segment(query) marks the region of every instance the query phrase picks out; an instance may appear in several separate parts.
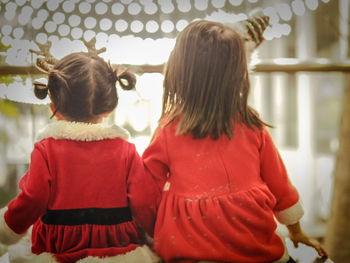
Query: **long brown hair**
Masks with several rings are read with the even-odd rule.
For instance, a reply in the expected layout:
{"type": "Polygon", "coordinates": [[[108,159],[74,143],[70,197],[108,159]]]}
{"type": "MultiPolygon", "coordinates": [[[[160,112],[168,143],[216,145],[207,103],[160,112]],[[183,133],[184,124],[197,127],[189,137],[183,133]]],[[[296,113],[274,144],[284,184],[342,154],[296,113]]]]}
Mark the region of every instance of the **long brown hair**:
{"type": "Polygon", "coordinates": [[[122,71],[117,68],[112,68],[110,64],[106,62],[96,54],[92,53],[79,52],[70,54],[55,63],[49,71],[48,85],[45,87],[35,87],[34,91],[36,96],[41,99],[45,98],[49,91],[51,100],[55,107],[57,112],[66,117],[72,121],[77,121],[88,122],[96,119],[99,115],[110,112],[117,106],[118,98],[116,87],[117,81],[123,89],[128,90],[135,88],[136,78],[133,73],[126,71],[122,71]]]}
{"type": "Polygon", "coordinates": [[[250,86],[244,40],[237,32],[219,23],[202,20],[190,23],[179,35],[174,48],[171,53],[164,72],[164,90],[162,112],[162,117],[166,117],[168,124],[178,118],[177,134],[192,134],[194,138],[203,138],[209,135],[215,140],[219,138],[224,132],[231,139],[233,135],[233,125],[243,123],[252,129],[262,129],[264,123],[247,103],[250,86]]]}

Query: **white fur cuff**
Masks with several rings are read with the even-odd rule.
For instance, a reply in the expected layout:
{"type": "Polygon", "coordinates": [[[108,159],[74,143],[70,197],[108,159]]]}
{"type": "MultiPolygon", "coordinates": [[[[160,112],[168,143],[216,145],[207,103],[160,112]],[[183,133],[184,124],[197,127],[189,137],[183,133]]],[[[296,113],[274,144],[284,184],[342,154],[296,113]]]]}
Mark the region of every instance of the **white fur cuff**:
{"type": "Polygon", "coordinates": [[[7,210],[7,207],[3,207],[5,208],[0,209],[0,243],[4,244],[5,245],[10,245],[15,243],[21,239],[25,234],[18,234],[13,231],[7,224],[4,218],[4,215],[7,210]]]}
{"type": "Polygon", "coordinates": [[[275,215],[277,219],[281,224],[288,225],[294,224],[298,222],[300,220],[304,213],[303,209],[299,201],[297,203],[290,207],[284,210],[275,212],[275,215]]]}

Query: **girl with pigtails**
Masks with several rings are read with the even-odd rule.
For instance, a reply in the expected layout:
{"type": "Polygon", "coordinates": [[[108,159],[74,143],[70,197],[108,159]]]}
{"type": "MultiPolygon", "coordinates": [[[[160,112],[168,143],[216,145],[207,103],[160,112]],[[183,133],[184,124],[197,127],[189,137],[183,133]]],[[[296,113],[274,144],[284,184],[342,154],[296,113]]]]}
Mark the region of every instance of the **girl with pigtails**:
{"type": "MultiPolygon", "coordinates": [[[[39,133],[31,155],[31,162],[28,170],[19,183],[21,193],[1,210],[0,225],[0,242],[10,244],[17,242],[32,225],[32,253],[39,256],[31,262],[102,262],[107,259],[113,262],[155,262],[159,259],[144,243],[144,231],[152,236],[156,210],[156,187],[152,179],[144,171],[143,164],[133,144],[127,141],[129,136],[127,131],[117,126],[104,126],[101,121],[116,108],[118,101],[116,84],[127,90],[134,88],[136,79],[132,73],[113,68],[94,52],[69,54],[48,68],[48,85],[35,85],[35,95],[42,100],[48,95],[51,101],[50,107],[57,121],[52,122],[39,133]]],[[[45,61],[39,61],[38,65],[46,66],[45,61]]]]}

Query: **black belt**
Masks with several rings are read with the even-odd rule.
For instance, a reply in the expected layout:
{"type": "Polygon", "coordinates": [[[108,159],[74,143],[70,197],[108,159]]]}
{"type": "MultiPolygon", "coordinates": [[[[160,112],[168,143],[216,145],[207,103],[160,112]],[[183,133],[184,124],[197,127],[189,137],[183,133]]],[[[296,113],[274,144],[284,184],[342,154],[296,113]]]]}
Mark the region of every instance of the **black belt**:
{"type": "Polygon", "coordinates": [[[71,209],[47,210],[45,215],[42,216],[42,220],[45,224],[58,225],[82,225],[86,224],[107,225],[114,225],[133,220],[129,207],[121,207],[119,208],[93,208],[71,209]]]}

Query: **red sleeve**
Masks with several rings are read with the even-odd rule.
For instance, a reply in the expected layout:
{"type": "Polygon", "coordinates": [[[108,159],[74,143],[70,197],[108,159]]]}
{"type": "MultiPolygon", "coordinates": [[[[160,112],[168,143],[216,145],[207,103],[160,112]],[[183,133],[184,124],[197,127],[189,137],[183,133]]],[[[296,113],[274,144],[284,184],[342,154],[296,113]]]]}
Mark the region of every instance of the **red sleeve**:
{"type": "Polygon", "coordinates": [[[4,216],[7,224],[12,230],[18,234],[24,233],[37,219],[45,213],[48,204],[50,184],[51,181],[47,161],[43,153],[44,149],[40,143],[35,145],[34,149],[31,155],[31,160],[29,169],[20,181],[19,187],[21,191],[19,195],[9,203],[7,211],[4,216]]]}
{"type": "Polygon", "coordinates": [[[127,182],[129,203],[131,208],[132,213],[135,219],[141,226],[149,235],[153,236],[154,227],[156,215],[156,210],[157,204],[160,198],[160,193],[157,188],[156,184],[152,178],[149,174],[145,173],[144,167],[141,159],[136,150],[134,145],[131,144],[131,147],[129,149],[129,173],[127,182]]]}
{"type": "Polygon", "coordinates": [[[290,181],[287,174],[286,169],[278,151],[275,146],[271,137],[269,133],[266,129],[263,129],[262,133],[262,142],[260,151],[261,169],[261,175],[263,179],[266,183],[271,191],[274,195],[277,201],[275,208],[275,211],[280,211],[288,208],[296,204],[299,200],[299,196],[297,191],[290,181]]]}
{"type": "Polygon", "coordinates": [[[164,130],[160,128],[158,128],[155,133],[150,144],[144,152],[142,156],[143,161],[145,166],[146,172],[150,174],[154,179],[156,181],[160,191],[162,191],[163,187],[167,180],[169,171],[169,164],[167,150],[167,146],[165,137],[164,130]]]}

